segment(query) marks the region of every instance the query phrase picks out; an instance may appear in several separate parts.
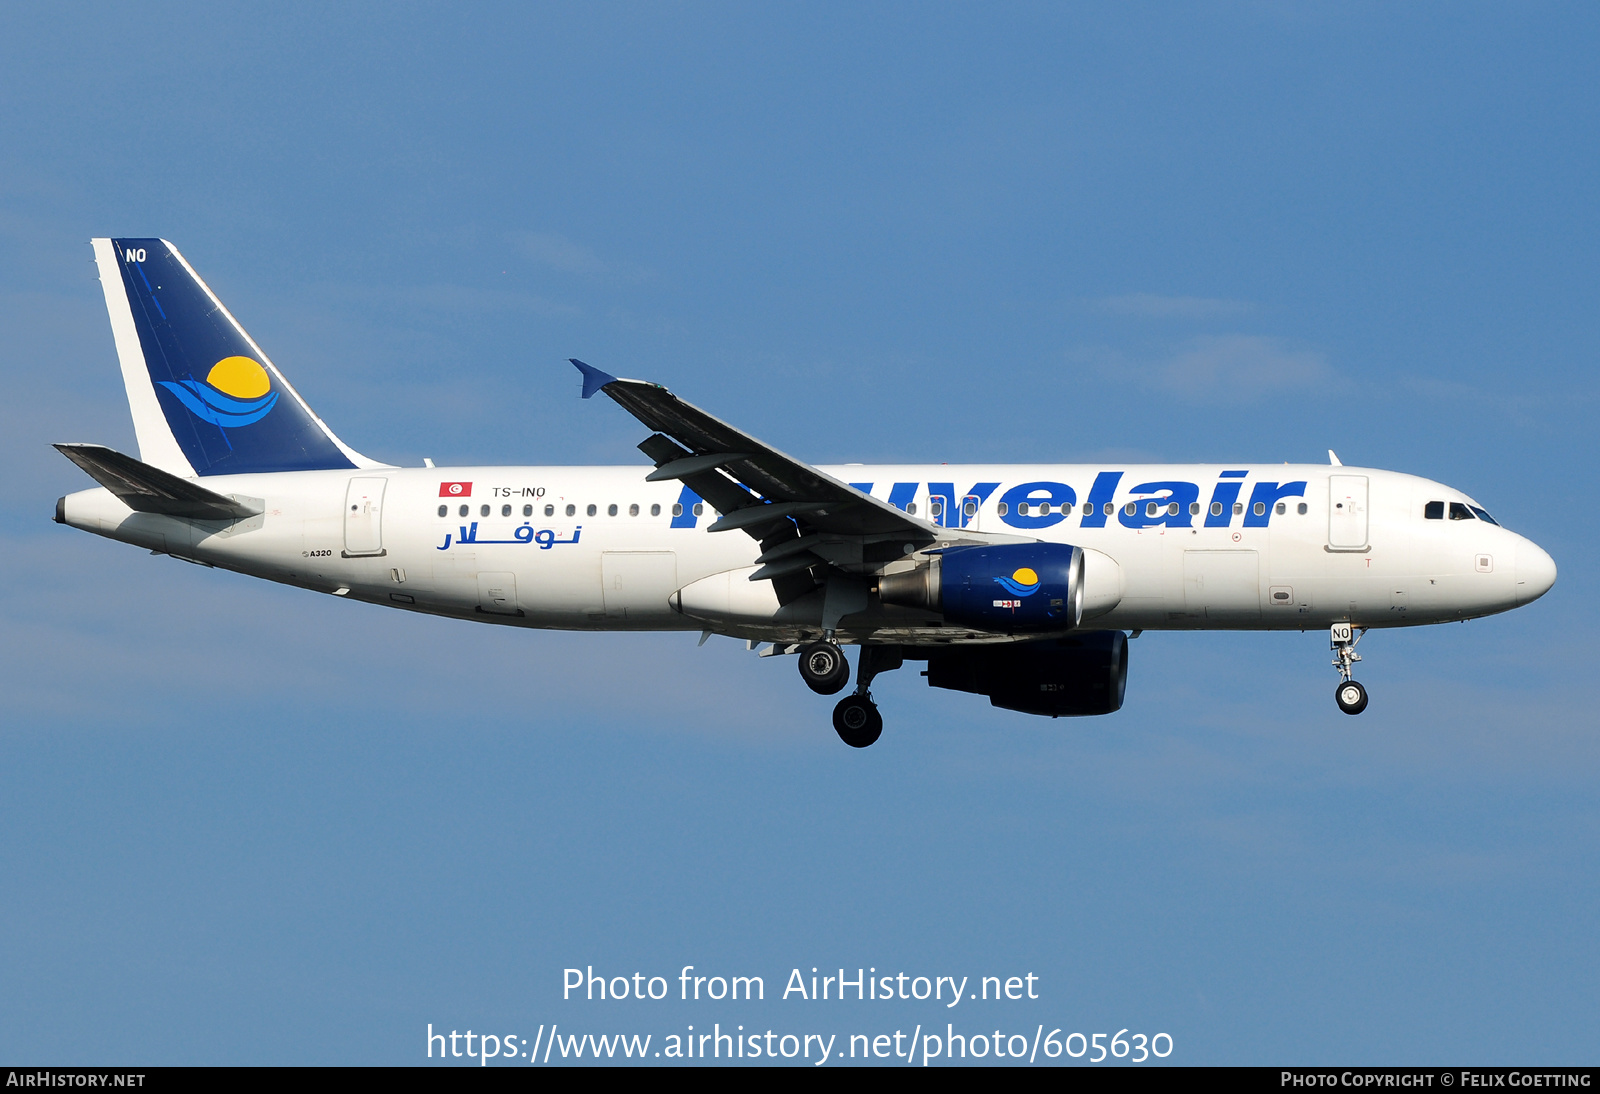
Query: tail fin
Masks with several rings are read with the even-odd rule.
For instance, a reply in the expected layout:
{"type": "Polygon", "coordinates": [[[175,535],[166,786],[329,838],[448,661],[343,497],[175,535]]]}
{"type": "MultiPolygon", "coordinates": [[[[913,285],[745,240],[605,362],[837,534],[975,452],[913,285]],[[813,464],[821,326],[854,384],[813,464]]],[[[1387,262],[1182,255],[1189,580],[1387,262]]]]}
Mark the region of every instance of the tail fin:
{"type": "Polygon", "coordinates": [[[382,466],[345,446],[315,414],[173,246],[161,239],[99,239],[92,241],[143,462],[182,477],[293,470],[340,469],[382,466]]]}

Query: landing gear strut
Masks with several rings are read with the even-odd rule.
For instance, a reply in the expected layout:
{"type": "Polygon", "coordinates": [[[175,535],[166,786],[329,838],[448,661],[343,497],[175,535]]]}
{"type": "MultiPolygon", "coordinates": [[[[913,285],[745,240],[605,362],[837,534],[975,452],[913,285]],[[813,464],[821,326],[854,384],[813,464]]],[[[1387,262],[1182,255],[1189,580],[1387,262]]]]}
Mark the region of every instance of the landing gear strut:
{"type": "Polygon", "coordinates": [[[1336,654],[1332,664],[1341,674],[1342,680],[1336,689],[1336,702],[1340,710],[1349,715],[1358,715],[1366,709],[1369,699],[1365,688],[1353,678],[1352,664],[1361,660],[1354,647],[1365,633],[1366,628],[1354,628],[1348,623],[1333,624],[1330,630],[1330,645],[1336,654]]]}
{"type": "Polygon", "coordinates": [[[853,693],[838,704],[833,712],[833,724],[841,739],[850,747],[863,748],[871,745],[880,737],[883,727],[882,717],[870,694],[870,683],[878,673],[899,668],[904,661],[899,646],[862,645],[858,662],[857,685],[853,693]]]}

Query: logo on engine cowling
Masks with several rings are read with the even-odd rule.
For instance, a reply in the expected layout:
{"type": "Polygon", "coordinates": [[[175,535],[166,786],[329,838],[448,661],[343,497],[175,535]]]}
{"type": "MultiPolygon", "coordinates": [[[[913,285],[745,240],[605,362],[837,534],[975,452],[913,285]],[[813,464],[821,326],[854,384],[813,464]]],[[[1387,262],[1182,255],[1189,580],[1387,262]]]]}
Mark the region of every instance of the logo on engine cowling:
{"type": "Polygon", "coordinates": [[[1015,596],[1025,597],[1037,592],[1040,586],[1040,580],[1038,574],[1030,567],[1019,567],[1008,577],[1003,576],[994,578],[995,582],[999,584],[1008,592],[1015,596]]]}

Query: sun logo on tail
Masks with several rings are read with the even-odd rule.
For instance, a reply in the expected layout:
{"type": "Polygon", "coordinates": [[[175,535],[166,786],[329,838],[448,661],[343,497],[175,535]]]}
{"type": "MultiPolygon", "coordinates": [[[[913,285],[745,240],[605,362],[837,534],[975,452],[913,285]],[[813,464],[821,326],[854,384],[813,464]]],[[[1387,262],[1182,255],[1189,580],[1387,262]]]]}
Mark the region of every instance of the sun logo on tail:
{"type": "Polygon", "coordinates": [[[159,381],[160,385],[168,390],[195,416],[220,427],[231,428],[253,424],[266,416],[277,402],[279,393],[272,391],[271,378],[261,364],[246,356],[230,356],[220,360],[212,367],[203,383],[195,380],[159,381]]]}
{"type": "Polygon", "coordinates": [[[1019,567],[1008,577],[997,577],[993,579],[1010,593],[1016,596],[1027,596],[1037,591],[1040,585],[1039,575],[1030,567],[1019,567]]]}

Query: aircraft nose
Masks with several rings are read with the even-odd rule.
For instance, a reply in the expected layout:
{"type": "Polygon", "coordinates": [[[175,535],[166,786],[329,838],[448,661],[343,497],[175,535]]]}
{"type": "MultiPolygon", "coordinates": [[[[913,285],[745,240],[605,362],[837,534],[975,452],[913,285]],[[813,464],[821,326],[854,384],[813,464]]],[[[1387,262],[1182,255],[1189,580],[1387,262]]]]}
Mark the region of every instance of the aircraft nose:
{"type": "Polygon", "coordinates": [[[1557,577],[1557,568],[1550,555],[1531,541],[1524,539],[1517,546],[1515,566],[1515,592],[1516,602],[1519,606],[1536,600],[1552,587],[1557,577]]]}

